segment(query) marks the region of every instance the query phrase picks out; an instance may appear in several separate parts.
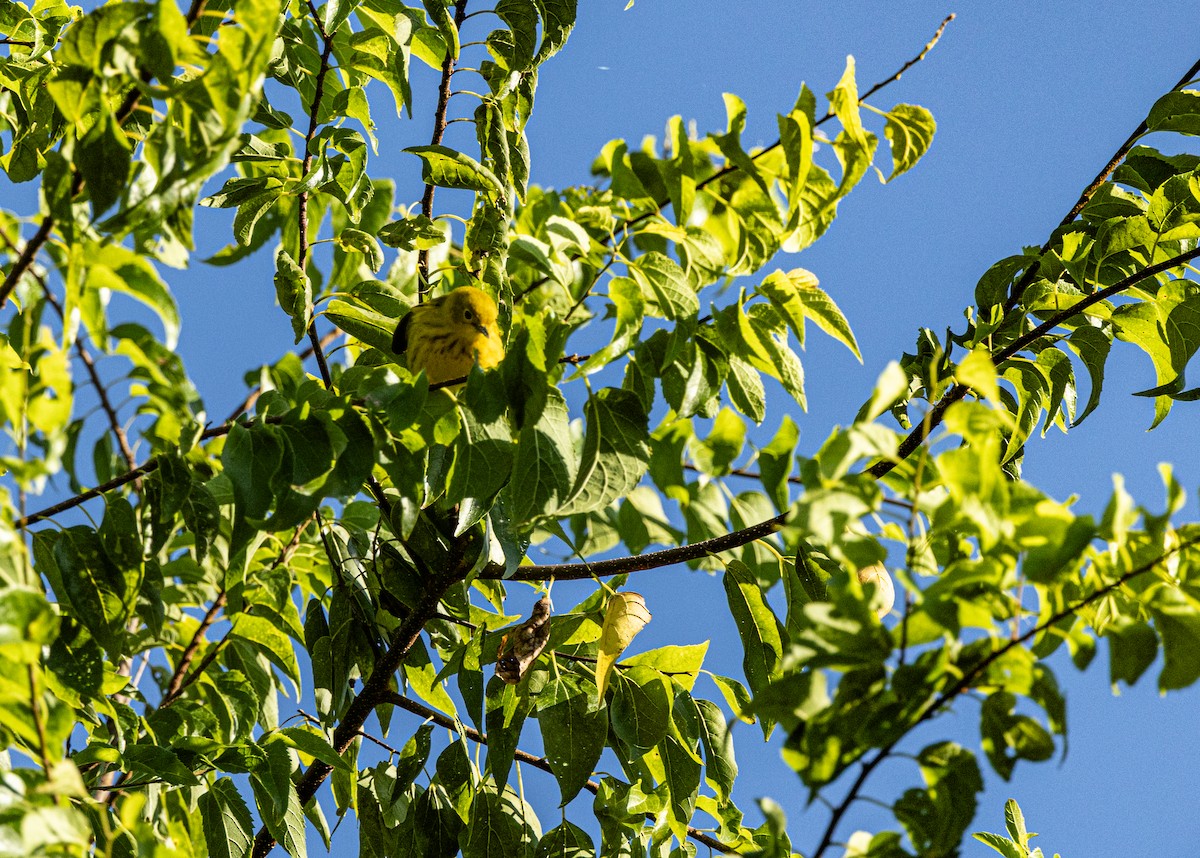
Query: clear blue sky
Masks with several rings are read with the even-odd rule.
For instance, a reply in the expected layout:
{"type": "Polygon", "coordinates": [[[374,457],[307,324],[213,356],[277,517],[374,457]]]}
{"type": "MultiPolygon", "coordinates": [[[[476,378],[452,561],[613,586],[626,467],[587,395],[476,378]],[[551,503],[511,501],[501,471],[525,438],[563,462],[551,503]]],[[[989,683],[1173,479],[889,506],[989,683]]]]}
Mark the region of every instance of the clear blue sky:
{"type": "MultiPolygon", "coordinates": [[[[724,128],[723,91],[739,94],[750,108],[747,142],[772,142],[776,111],[789,108],[802,81],[823,94],[840,78],[847,53],[856,56],[861,88],[889,75],[921,48],[947,12],[959,15],[931,55],[875,99],[882,108],[901,101],[928,106],[940,124],[932,151],[914,172],[883,188],[870,175],[845,203],[830,233],[811,249],[776,264],[810,269],[846,312],[863,350],[862,366],[843,348],[813,334],[805,356],[810,412],[791,411],[802,431],[801,451],[812,453],[835,423],[849,421],[885,363],[912,348],[918,327],[959,327],[979,275],[996,259],[1042,243],[1092,176],[1200,51],[1193,9],[1181,2],[966,3],[664,0],[580,0],[579,22],[565,52],[543,67],[530,135],[535,183],[559,186],[588,181],[590,163],[605,141],[662,134],[666,118],[679,113],[702,132],[724,128]]],[[[1068,696],[1071,750],[1064,763],[1019,764],[1011,784],[989,775],[975,829],[1002,831],[1004,799],[1017,797],[1046,851],[1072,856],[1190,854],[1200,840],[1198,696],[1194,689],[1159,699],[1152,668],[1137,687],[1111,696],[1105,647],[1082,676],[1063,659],[1055,662],[1068,696]]],[[[1161,506],[1157,462],[1174,462],[1194,517],[1200,472],[1196,404],[1180,403],[1163,426],[1148,434],[1153,402],[1128,396],[1155,383],[1149,361],[1127,348],[1114,350],[1103,405],[1081,428],[1029,444],[1025,477],[1059,498],[1078,493],[1081,510],[1101,512],[1116,470],[1140,502],[1161,506]]],[[[291,347],[289,325],[274,306],[267,253],[236,276],[199,265],[180,276],[166,271],[181,303],[184,327],[179,349],[216,422],[242,397],[241,373],[291,347]]],[[[712,639],[708,667],[736,674],[742,657],[718,579],[674,569],[650,572],[637,582],[656,617],[635,648],[712,639]]],[[[797,850],[810,850],[826,821],[819,805],[806,814],[800,784],[754,727],[738,729],[739,801],[754,824],[753,797],[768,794],[784,805],[797,850]]],[[[393,151],[427,141],[433,78],[414,64],[415,120],[388,129],[381,139],[393,151]]],[[[955,718],[939,720],[918,738],[930,741],[947,733],[977,750],[978,704],[964,700],[955,718]]],[[[913,765],[896,760],[884,766],[865,793],[890,803],[918,777],[913,765]]],[[[548,828],[556,823],[557,789],[549,777],[528,770],[524,785],[548,828]]],[[[196,224],[210,253],[230,235],[223,214],[200,212],[196,224]]],[[[888,816],[862,802],[851,817],[870,829],[889,824],[888,816]]],[[[388,172],[416,175],[411,157],[382,153],[388,172]]],[[[416,727],[393,718],[395,742],[416,727]]],[[[995,854],[969,840],[965,856],[995,854]]],[[[581,825],[590,814],[580,805],[568,815],[581,825]]],[[[420,189],[410,181],[399,196],[416,199],[420,189]]],[[[555,599],[571,604],[561,584],[555,599]]],[[[463,98],[457,116],[475,106],[463,98]]]]}

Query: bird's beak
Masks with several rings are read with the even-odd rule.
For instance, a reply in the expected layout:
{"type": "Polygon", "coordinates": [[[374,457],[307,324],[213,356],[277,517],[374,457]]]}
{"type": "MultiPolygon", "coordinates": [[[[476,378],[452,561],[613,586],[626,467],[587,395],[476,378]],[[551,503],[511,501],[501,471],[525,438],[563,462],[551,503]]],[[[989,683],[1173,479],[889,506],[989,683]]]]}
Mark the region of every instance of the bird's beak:
{"type": "Polygon", "coordinates": [[[489,336],[489,332],[483,324],[476,322],[473,326],[477,331],[487,337],[489,336]]]}

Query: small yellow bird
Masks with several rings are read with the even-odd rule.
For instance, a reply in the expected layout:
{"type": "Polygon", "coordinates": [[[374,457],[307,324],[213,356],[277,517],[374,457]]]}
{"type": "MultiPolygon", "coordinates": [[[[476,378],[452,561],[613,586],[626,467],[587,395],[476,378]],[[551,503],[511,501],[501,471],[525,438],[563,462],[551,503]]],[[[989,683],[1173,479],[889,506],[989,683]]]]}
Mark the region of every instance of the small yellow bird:
{"type": "Polygon", "coordinates": [[[497,366],[505,355],[497,323],[498,309],[492,297],[477,287],[462,286],[429,302],[416,306],[400,320],[394,334],[392,347],[395,354],[405,354],[408,368],[414,373],[424,370],[430,384],[466,377],[477,362],[482,370],[497,366]]]}

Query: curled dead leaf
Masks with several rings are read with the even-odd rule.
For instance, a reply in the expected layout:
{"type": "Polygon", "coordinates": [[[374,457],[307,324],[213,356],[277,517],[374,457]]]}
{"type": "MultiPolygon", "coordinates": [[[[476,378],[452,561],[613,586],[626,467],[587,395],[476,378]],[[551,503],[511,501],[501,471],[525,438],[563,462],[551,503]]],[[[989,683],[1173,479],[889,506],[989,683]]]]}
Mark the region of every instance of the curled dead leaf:
{"type": "Polygon", "coordinates": [[[530,618],[502,638],[495,669],[496,675],[509,684],[519,683],[533,662],[543,650],[549,638],[550,630],[551,602],[544,596],[535,603],[530,618]]]}

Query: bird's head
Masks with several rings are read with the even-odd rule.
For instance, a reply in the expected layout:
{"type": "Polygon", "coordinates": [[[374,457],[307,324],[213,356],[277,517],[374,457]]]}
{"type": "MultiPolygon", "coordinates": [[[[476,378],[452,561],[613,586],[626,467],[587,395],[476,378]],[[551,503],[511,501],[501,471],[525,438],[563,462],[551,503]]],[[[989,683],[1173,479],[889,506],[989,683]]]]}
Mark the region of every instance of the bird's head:
{"type": "Polygon", "coordinates": [[[466,286],[454,289],[447,297],[447,309],[454,324],[472,328],[485,336],[493,336],[499,310],[494,300],[485,292],[475,287],[466,286]]]}

